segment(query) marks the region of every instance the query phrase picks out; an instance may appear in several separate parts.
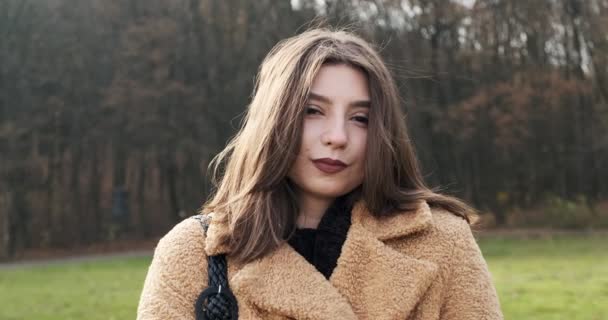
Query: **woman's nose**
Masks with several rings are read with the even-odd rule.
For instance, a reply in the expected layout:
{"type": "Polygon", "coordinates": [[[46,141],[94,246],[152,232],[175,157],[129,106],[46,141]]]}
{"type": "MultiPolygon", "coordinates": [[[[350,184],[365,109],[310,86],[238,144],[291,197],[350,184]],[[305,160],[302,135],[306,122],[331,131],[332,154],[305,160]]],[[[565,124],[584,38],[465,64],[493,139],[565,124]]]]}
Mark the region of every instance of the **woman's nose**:
{"type": "Polygon", "coordinates": [[[321,138],[324,145],[329,145],[335,148],[343,147],[347,144],[348,140],[348,134],[345,125],[346,125],[345,121],[340,119],[335,119],[337,120],[328,121],[326,130],[321,138]]]}

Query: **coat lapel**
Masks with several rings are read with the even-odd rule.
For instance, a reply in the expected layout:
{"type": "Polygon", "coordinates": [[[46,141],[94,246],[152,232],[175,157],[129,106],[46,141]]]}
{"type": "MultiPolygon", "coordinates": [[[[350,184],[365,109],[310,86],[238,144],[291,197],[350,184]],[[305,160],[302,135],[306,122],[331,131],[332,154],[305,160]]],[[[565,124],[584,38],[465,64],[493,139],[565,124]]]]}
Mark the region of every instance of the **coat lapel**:
{"type": "MultiPolygon", "coordinates": [[[[286,243],[270,254],[244,266],[231,274],[230,284],[240,303],[245,301],[266,312],[296,319],[405,319],[414,309],[437,275],[438,268],[436,264],[409,256],[393,249],[383,242],[423,230],[430,226],[432,219],[430,210],[426,202],[422,202],[419,209],[387,218],[376,218],[369,213],[361,200],[353,207],[352,222],[337,265],[329,281],[301,256],[286,243]]],[[[209,228],[206,249],[208,254],[224,252],[224,248],[217,246],[214,240],[226,230],[212,223],[209,228]]]]}
{"type": "Polygon", "coordinates": [[[427,290],[437,275],[438,268],[435,263],[414,258],[393,249],[381,241],[403,236],[410,233],[424,230],[431,222],[430,210],[424,202],[420,209],[412,213],[407,213],[384,219],[377,219],[368,214],[366,209],[359,203],[353,210],[353,222],[337,265],[330,279],[331,283],[349,302],[359,319],[406,319],[427,290]]]}
{"type": "Polygon", "coordinates": [[[231,284],[236,295],[244,299],[258,308],[271,313],[295,319],[356,319],[351,307],[345,298],[327,281],[323,275],[287,244],[283,245],[272,253],[257,261],[246,265],[231,278],[231,284]]]}

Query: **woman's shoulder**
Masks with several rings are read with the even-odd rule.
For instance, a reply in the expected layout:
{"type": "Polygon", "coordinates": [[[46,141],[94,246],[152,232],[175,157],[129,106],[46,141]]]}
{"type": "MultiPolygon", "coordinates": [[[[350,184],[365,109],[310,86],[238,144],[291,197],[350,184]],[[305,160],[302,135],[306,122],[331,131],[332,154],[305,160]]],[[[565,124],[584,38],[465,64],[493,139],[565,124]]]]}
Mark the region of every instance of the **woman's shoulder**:
{"type": "Polygon", "coordinates": [[[431,207],[431,211],[433,224],[433,229],[439,234],[444,235],[451,238],[458,237],[466,237],[472,233],[470,225],[468,221],[463,217],[449,211],[443,208],[437,207],[431,207]]]}
{"type": "Polygon", "coordinates": [[[199,240],[196,242],[204,243],[205,233],[202,225],[208,222],[210,216],[198,214],[186,218],[176,224],[160,239],[159,244],[162,243],[170,244],[187,240],[199,240]]]}
{"type": "Polygon", "coordinates": [[[155,249],[154,258],[167,267],[184,268],[200,268],[206,261],[206,255],[204,250],[205,242],[205,233],[202,225],[208,217],[201,215],[197,215],[185,219],[177,224],[167,233],[160,239],[155,249]]]}
{"type": "Polygon", "coordinates": [[[204,248],[205,234],[201,224],[200,217],[194,218],[190,217],[177,224],[159,240],[155,250],[154,255],[146,276],[138,307],[138,319],[191,318],[193,311],[192,304],[205,285],[207,276],[207,266],[204,248]]]}
{"type": "Polygon", "coordinates": [[[504,319],[500,310],[500,306],[489,269],[475,238],[471,226],[467,220],[445,209],[437,208],[432,210],[434,239],[431,239],[432,243],[440,243],[446,255],[442,257],[443,275],[442,277],[445,281],[445,301],[442,308],[445,318],[456,319],[504,319]]]}
{"type": "Polygon", "coordinates": [[[482,255],[469,222],[464,218],[445,209],[439,208],[431,208],[433,223],[431,241],[446,249],[449,253],[448,258],[450,264],[465,264],[464,261],[472,261],[477,260],[477,263],[484,264],[482,255]]]}
{"type": "Polygon", "coordinates": [[[432,247],[433,257],[438,259],[442,257],[449,259],[456,246],[460,246],[464,244],[469,245],[475,242],[473,234],[470,226],[466,219],[451,212],[446,209],[430,206],[430,216],[426,226],[421,232],[417,233],[410,237],[403,239],[406,243],[420,249],[421,252],[425,253],[432,247]]]}

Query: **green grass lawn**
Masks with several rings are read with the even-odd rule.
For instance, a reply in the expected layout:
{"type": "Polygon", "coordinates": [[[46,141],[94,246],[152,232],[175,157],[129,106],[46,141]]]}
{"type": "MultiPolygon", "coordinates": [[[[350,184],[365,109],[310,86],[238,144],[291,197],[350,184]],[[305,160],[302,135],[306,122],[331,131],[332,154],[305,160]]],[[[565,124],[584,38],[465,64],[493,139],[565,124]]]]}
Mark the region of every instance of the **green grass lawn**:
{"type": "Polygon", "coordinates": [[[562,237],[551,239],[518,240],[512,239],[485,239],[479,242],[490,268],[498,291],[505,319],[578,319],[593,320],[608,319],[608,236],[587,236],[585,237],[562,237]]]}
{"type": "MultiPolygon", "coordinates": [[[[589,237],[563,237],[555,239],[516,240],[512,239],[482,239],[480,244],[494,278],[506,319],[608,319],[608,237],[593,236],[589,237]]],[[[0,319],[101,319],[134,319],[138,299],[150,258],[120,258],[90,262],[73,262],[61,265],[25,267],[20,269],[0,270],[0,319]]]]}
{"type": "Polygon", "coordinates": [[[99,319],[135,319],[136,307],[150,259],[151,258],[119,258],[100,261],[82,262],[72,262],[61,265],[26,267],[19,270],[0,270],[0,319],[4,320],[15,319],[36,319],[41,320],[60,319],[64,320],[99,319]]]}

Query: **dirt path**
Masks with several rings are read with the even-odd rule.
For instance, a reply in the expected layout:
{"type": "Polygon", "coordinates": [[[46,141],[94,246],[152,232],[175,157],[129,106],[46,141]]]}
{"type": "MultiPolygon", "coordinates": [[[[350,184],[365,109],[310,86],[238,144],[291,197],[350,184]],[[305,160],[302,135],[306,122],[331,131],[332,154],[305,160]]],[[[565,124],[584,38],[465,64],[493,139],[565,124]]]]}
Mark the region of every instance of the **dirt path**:
{"type": "Polygon", "coordinates": [[[80,262],[90,262],[126,258],[147,257],[151,257],[153,253],[153,250],[135,250],[131,251],[112,253],[92,254],[48,259],[40,260],[42,259],[34,260],[24,260],[12,262],[0,263],[0,270],[7,270],[33,267],[59,265],[80,262]]]}
{"type": "MultiPolygon", "coordinates": [[[[0,262],[0,271],[5,270],[42,266],[58,265],[81,262],[100,261],[105,260],[138,257],[151,257],[153,253],[153,248],[157,241],[156,239],[142,245],[138,248],[126,249],[123,246],[120,251],[110,251],[115,248],[108,248],[104,249],[109,251],[96,253],[86,252],[72,252],[73,255],[65,256],[66,255],[51,257],[41,257],[33,259],[27,259],[8,262],[0,262]]],[[[499,238],[542,239],[565,236],[597,236],[608,237],[608,230],[589,230],[585,231],[577,230],[530,229],[491,229],[487,230],[478,230],[474,231],[476,238],[499,238]]]]}
{"type": "Polygon", "coordinates": [[[595,236],[608,236],[608,230],[604,229],[592,230],[561,230],[541,228],[535,229],[493,229],[483,230],[483,229],[474,231],[474,234],[479,237],[488,238],[517,238],[524,239],[547,238],[570,236],[576,237],[595,236]]]}

